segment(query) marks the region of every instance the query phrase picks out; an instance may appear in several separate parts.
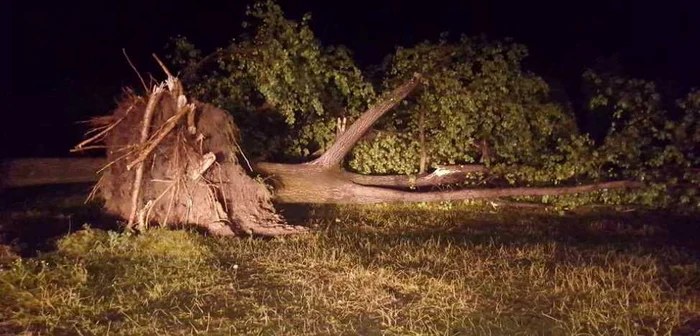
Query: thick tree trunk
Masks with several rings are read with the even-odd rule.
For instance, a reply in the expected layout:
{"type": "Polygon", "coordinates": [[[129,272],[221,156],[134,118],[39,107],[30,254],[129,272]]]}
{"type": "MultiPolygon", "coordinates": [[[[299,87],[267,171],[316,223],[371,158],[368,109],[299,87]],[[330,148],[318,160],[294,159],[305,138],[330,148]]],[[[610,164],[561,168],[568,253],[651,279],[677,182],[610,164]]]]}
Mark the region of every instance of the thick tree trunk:
{"type": "Polygon", "coordinates": [[[539,188],[521,188],[471,189],[437,192],[412,192],[358,184],[352,181],[354,175],[357,179],[358,175],[345,172],[337,168],[330,169],[308,164],[294,164],[258,163],[254,169],[270,177],[273,183],[276,201],[284,203],[294,203],[363,204],[399,202],[425,202],[459,200],[495,198],[514,196],[530,196],[561,195],[588,192],[604,189],[636,188],[644,185],[640,183],[629,181],[617,181],[567,187],[539,188]]]}
{"type": "Polygon", "coordinates": [[[0,188],[19,187],[24,187],[53,184],[91,183],[97,181],[99,176],[96,172],[108,163],[105,158],[24,158],[22,159],[13,159],[0,163],[0,188]]]}
{"type": "MultiPolygon", "coordinates": [[[[630,188],[643,187],[641,183],[626,181],[609,182],[570,187],[538,188],[471,189],[440,192],[412,192],[388,189],[383,187],[396,187],[407,188],[413,186],[420,187],[461,182],[468,173],[477,172],[487,172],[483,165],[445,166],[429,174],[419,175],[414,179],[404,175],[390,175],[380,176],[355,174],[335,168],[331,169],[308,164],[257,163],[254,167],[256,171],[270,176],[274,187],[275,201],[281,203],[355,203],[359,204],[393,202],[419,202],[524,196],[558,195],[593,191],[601,189],[630,188]]],[[[108,160],[101,158],[93,159],[24,159],[8,162],[7,166],[10,179],[5,179],[5,186],[23,186],[62,183],[84,183],[97,181],[98,176],[95,172],[106,164],[108,160]]]]}

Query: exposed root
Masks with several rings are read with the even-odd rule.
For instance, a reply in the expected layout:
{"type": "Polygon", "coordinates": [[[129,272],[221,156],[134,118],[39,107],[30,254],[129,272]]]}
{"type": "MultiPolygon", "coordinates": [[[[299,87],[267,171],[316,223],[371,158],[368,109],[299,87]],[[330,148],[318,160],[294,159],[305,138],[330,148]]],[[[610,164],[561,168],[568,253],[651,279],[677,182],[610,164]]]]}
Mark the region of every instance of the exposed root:
{"type": "Polygon", "coordinates": [[[107,163],[101,170],[102,176],[89,197],[94,197],[98,192],[105,200],[105,207],[108,212],[127,219],[127,229],[145,230],[149,225],[176,226],[191,224],[201,226],[212,234],[221,236],[252,235],[272,236],[307,232],[307,228],[289,225],[276,213],[270,201],[271,195],[265,187],[248,176],[238,160],[239,148],[237,142],[238,130],[227,112],[199,102],[189,102],[177,77],[169,77],[167,81],[156,86],[147,99],[128,93],[111,117],[98,119],[93,125],[101,128],[94,136],[75,147],[79,151],[96,146],[102,141],[107,148],[107,163]],[[105,125],[105,120],[112,121],[105,125]]]}

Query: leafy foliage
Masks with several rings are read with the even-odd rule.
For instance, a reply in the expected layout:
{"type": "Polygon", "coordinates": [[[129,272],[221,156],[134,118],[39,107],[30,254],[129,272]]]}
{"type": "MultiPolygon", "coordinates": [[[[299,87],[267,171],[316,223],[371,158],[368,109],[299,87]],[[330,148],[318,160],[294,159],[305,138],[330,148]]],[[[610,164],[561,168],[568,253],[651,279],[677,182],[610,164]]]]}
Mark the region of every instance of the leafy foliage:
{"type": "MultiPolygon", "coordinates": [[[[444,34],[437,44],[426,42],[412,48],[399,48],[389,64],[384,87],[391,87],[417,71],[427,77],[421,91],[404,104],[386,127],[393,132],[401,132],[411,134],[404,137],[379,137],[377,141],[395,141],[400,138],[408,142],[403,148],[416,150],[420,148],[417,133],[421,126],[425,128],[426,136],[425,149],[432,165],[474,162],[520,164],[542,164],[541,153],[548,151],[558,138],[565,137],[575,126],[573,117],[550,99],[548,86],[541,78],[522,70],[521,62],[528,53],[524,46],[507,41],[490,41],[483,37],[474,38],[462,37],[457,43],[449,43],[444,34]],[[485,155],[485,150],[493,153],[492,157],[485,155]]],[[[401,160],[374,161],[372,167],[364,163],[368,154],[363,152],[377,146],[360,146],[355,151],[356,158],[360,158],[362,162],[351,162],[351,166],[364,172],[377,172],[388,171],[404,173],[415,172],[417,166],[416,153],[399,152],[401,160]]]]}
{"type": "Polygon", "coordinates": [[[335,139],[337,118],[347,118],[348,124],[376,100],[375,86],[387,90],[395,87],[418,72],[425,78],[422,86],[386,117],[381,119],[370,133],[356,145],[346,163],[347,168],[364,173],[416,173],[422,160],[433,166],[460,163],[484,163],[490,168],[489,183],[497,185],[560,185],[614,179],[630,179],[646,182],[649,187],[632,192],[603,191],[583,195],[538,199],[567,207],[593,202],[616,203],[638,203],[661,206],[677,204],[700,208],[698,194],[700,157],[698,121],[700,110],[700,91],[693,91],[674,105],[669,103],[671,97],[663,97],[653,82],[588,71],[584,73],[589,111],[602,124],[609,124],[605,137],[598,142],[578,131],[574,111],[552,98],[549,85],[540,77],[523,69],[522,64],[528,53],[527,48],[512,41],[463,36],[455,40],[444,33],[437,42],[425,42],[412,47],[400,48],[372,73],[373,84],[353,61],[351,52],[344,47],[324,46],[316,39],[310,27],[311,16],[307,14],[298,22],[285,18],[279,5],[270,0],[249,7],[245,33],[225,48],[206,56],[182,36],[171,43],[171,62],[183,68],[181,76],[196,96],[229,110],[242,130],[243,150],[258,160],[304,161],[323,152],[335,139]]]}
{"type": "Polygon", "coordinates": [[[700,198],[698,198],[698,174],[699,162],[697,158],[698,143],[698,93],[693,92],[673,106],[661,95],[654,82],[598,74],[588,70],[584,75],[591,93],[589,103],[590,109],[610,120],[609,130],[600,147],[596,148],[595,153],[600,167],[606,168],[608,177],[618,177],[636,179],[649,183],[653,187],[647,189],[646,203],[652,203],[658,205],[669,205],[677,202],[696,208],[700,208],[700,198]]]}
{"type": "Polygon", "coordinates": [[[420,158],[420,144],[410,130],[403,132],[396,132],[378,131],[373,139],[369,141],[360,141],[351,153],[352,158],[349,162],[349,166],[354,170],[365,173],[378,173],[382,174],[391,173],[411,173],[416,172],[420,158]]]}
{"type": "Polygon", "coordinates": [[[348,50],[342,47],[323,47],[315,37],[309,26],[311,15],[305,15],[299,23],[285,18],[280,7],[272,1],[256,3],[247,13],[252,22],[243,25],[251,30],[226,48],[218,51],[208,58],[200,59],[198,51],[186,40],[179,38],[173,44],[178,51],[171,53],[177,64],[186,65],[198,72],[190,86],[195,95],[230,110],[243,130],[243,142],[247,150],[257,156],[280,154],[284,157],[307,157],[316,150],[325,148],[334,138],[336,127],[336,118],[358,116],[374,98],[374,91],[371,85],[365,81],[361,71],[356,67],[348,50]],[[191,58],[183,61],[183,55],[191,58]]]}

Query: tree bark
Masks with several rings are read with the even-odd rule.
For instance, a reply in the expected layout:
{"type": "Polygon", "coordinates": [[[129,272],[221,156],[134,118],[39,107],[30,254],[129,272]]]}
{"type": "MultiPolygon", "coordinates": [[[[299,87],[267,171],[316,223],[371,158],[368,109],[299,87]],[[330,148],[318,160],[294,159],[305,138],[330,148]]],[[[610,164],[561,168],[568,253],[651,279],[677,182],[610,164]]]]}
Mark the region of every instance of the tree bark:
{"type": "Polygon", "coordinates": [[[421,76],[417,73],[413,79],[391,92],[381,101],[362,114],[334,143],[322,156],[311,162],[309,164],[327,168],[338,166],[347,153],[351,150],[357,142],[378,119],[402,100],[418,86],[420,82],[421,76]]]}
{"type": "Polygon", "coordinates": [[[561,187],[530,188],[526,187],[483,189],[471,189],[437,192],[412,192],[358,184],[352,181],[353,174],[348,173],[336,168],[329,169],[313,165],[303,164],[258,163],[255,170],[270,177],[273,184],[276,202],[286,203],[369,204],[376,203],[409,202],[427,202],[494,198],[514,196],[530,196],[561,195],[588,192],[604,189],[636,188],[643,187],[642,183],[630,181],[618,181],[598,183],[577,186],[561,187]]]}
{"type": "Polygon", "coordinates": [[[469,165],[458,165],[440,166],[434,171],[430,173],[419,174],[413,177],[405,175],[364,175],[344,172],[345,178],[357,184],[371,186],[397,187],[402,188],[423,187],[458,183],[464,181],[469,173],[483,173],[487,172],[485,165],[475,164],[469,165]]]}

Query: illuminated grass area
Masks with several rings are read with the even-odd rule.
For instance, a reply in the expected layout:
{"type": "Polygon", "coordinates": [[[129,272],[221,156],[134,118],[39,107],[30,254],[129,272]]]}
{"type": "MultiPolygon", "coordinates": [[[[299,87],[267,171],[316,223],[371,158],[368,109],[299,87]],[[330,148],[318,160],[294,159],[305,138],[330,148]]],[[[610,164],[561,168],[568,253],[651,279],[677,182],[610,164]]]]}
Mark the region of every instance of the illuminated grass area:
{"type": "Polygon", "coordinates": [[[672,232],[655,222],[661,217],[596,213],[563,216],[530,210],[497,210],[484,207],[462,206],[451,208],[406,206],[314,208],[305,221],[316,228],[315,234],[277,239],[218,239],[191,232],[156,229],[135,237],[94,229],[81,230],[59,240],[56,250],[37,257],[6,261],[0,276],[0,333],[109,335],[247,334],[406,335],[419,334],[462,335],[693,335],[700,326],[700,264],[695,247],[669,239],[672,232]]]}

